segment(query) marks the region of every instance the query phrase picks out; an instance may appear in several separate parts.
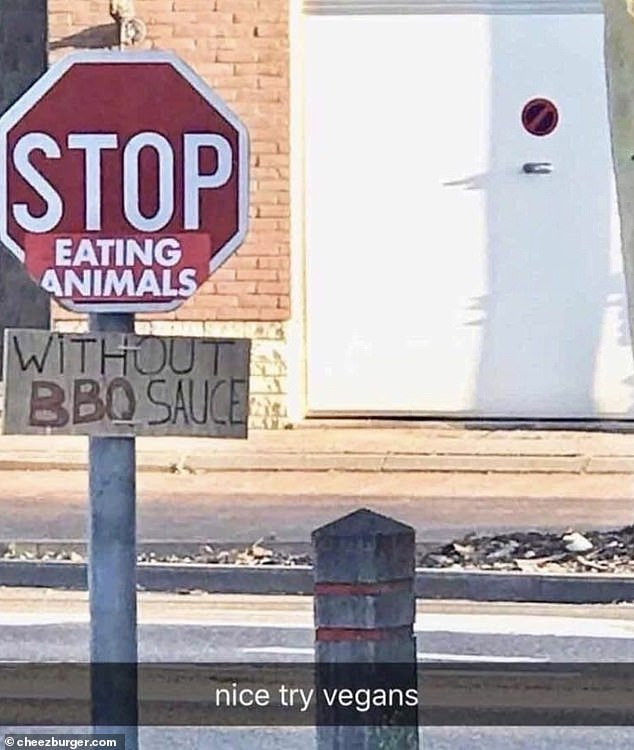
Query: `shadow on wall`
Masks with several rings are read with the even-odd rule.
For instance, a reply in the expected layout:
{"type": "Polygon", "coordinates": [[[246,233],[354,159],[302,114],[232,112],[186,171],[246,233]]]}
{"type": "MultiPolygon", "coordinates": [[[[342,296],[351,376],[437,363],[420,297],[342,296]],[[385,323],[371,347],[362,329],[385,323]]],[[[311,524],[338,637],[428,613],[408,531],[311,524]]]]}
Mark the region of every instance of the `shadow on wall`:
{"type": "Polygon", "coordinates": [[[119,43],[119,35],[116,23],[110,23],[91,27],[80,32],[68,36],[50,43],[49,47],[51,51],[70,48],[79,49],[101,49],[105,48],[118,47],[119,43]]]}
{"type": "MultiPolygon", "coordinates": [[[[4,111],[45,71],[47,62],[46,46],[47,6],[46,0],[21,0],[11,3],[0,0],[0,111],[4,111]]],[[[50,328],[50,304],[48,295],[29,279],[21,263],[6,248],[0,248],[0,364],[1,368],[4,329],[8,327],[50,328]]]]}
{"type": "MultiPolygon", "coordinates": [[[[487,263],[488,296],[474,300],[473,309],[481,314],[473,324],[483,326],[474,408],[486,416],[580,418],[595,416],[598,409],[593,395],[604,318],[610,306],[619,305],[622,321],[627,321],[621,277],[610,269],[611,215],[611,179],[609,145],[605,143],[605,120],[600,107],[583,99],[586,93],[599,95],[602,83],[595,56],[587,53],[588,39],[596,39],[596,16],[541,16],[542,33],[538,42],[528,42],[522,16],[491,16],[491,44],[492,94],[489,174],[475,176],[463,187],[486,191],[488,238],[487,263]],[[543,137],[526,134],[519,125],[521,109],[527,98],[537,95],[551,96],[561,109],[560,127],[551,135],[543,137]],[[531,161],[552,161],[552,175],[523,175],[522,164],[531,161]]],[[[629,348],[626,323],[618,343],[629,348]]]]}

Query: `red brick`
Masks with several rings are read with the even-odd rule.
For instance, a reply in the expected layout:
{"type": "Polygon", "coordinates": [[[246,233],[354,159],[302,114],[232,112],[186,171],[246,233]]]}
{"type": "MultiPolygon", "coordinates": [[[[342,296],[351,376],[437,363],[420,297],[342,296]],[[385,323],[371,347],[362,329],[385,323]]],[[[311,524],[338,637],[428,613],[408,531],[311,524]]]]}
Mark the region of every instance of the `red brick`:
{"type": "Polygon", "coordinates": [[[256,37],[272,37],[279,42],[284,39],[284,36],[287,30],[285,24],[280,22],[278,23],[272,22],[274,23],[259,23],[256,28],[256,37]]]}
{"type": "Polygon", "coordinates": [[[255,256],[259,259],[263,256],[278,255],[280,254],[279,250],[279,246],[273,243],[258,244],[252,243],[246,243],[241,249],[242,256],[255,256]]]}
{"type": "Polygon", "coordinates": [[[277,141],[264,141],[252,140],[252,148],[254,153],[261,154],[275,154],[279,153],[279,149],[277,141]]]}
{"type": "Polygon", "coordinates": [[[277,307],[278,305],[277,297],[273,295],[255,294],[246,294],[244,295],[239,295],[239,303],[240,307],[277,307]]]}
{"type": "Polygon", "coordinates": [[[258,13],[258,0],[215,0],[218,9],[230,11],[234,12],[239,11],[247,11],[249,14],[249,18],[256,18],[258,13]]]}
{"type": "Polygon", "coordinates": [[[244,70],[244,64],[258,61],[258,56],[257,51],[249,49],[246,45],[230,50],[219,50],[217,54],[217,58],[220,62],[235,63],[235,71],[237,75],[253,72],[258,75],[260,72],[257,68],[252,71],[248,69],[244,70]]]}
{"type": "Polygon", "coordinates": [[[260,316],[257,308],[241,308],[237,309],[231,308],[221,308],[216,312],[215,319],[220,320],[232,321],[253,320],[265,320],[260,316]]]}
{"type": "Polygon", "coordinates": [[[277,205],[261,205],[258,210],[258,215],[264,217],[285,217],[289,215],[289,211],[287,206],[277,205]]]}
{"type": "Polygon", "coordinates": [[[266,153],[258,152],[257,157],[257,166],[261,168],[273,168],[288,167],[289,160],[287,155],[276,153],[266,153]]]}
{"type": "Polygon", "coordinates": [[[258,268],[268,269],[272,268],[277,269],[289,269],[290,261],[288,257],[278,256],[276,257],[258,257],[257,262],[258,268]]]}
{"type": "Polygon", "coordinates": [[[219,283],[216,285],[218,294],[254,294],[256,291],[256,285],[254,282],[238,281],[231,282],[219,283]]]}
{"type": "Polygon", "coordinates": [[[279,321],[288,319],[288,312],[279,308],[261,308],[258,312],[258,320],[279,321]]]}
{"type": "Polygon", "coordinates": [[[281,199],[282,195],[280,192],[272,191],[257,190],[252,192],[256,193],[255,194],[255,199],[259,205],[263,205],[283,203],[281,199]]]}
{"type": "Polygon", "coordinates": [[[272,282],[262,281],[257,283],[257,292],[260,294],[284,295],[288,294],[288,285],[283,282],[272,282]]]}
{"type": "Polygon", "coordinates": [[[246,269],[237,271],[237,276],[238,280],[253,281],[278,281],[278,271],[274,269],[246,269]]]}
{"type": "Polygon", "coordinates": [[[208,9],[210,4],[210,0],[173,0],[173,8],[176,16],[179,11],[198,11],[196,10],[204,11],[208,9]]]}
{"type": "Polygon", "coordinates": [[[226,281],[224,282],[236,280],[236,275],[237,271],[235,269],[227,267],[226,264],[214,272],[211,279],[215,282],[226,281]]]}
{"type": "Polygon", "coordinates": [[[256,257],[252,257],[241,255],[241,248],[236,254],[231,257],[223,267],[228,267],[236,269],[242,269],[257,268],[258,259],[256,257]]]}

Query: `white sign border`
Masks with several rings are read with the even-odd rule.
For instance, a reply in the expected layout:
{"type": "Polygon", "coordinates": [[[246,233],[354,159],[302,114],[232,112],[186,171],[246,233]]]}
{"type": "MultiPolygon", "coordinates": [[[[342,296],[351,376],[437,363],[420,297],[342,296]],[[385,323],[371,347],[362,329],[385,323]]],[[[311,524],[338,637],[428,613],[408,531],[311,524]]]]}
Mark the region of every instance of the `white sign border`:
{"type": "MultiPolygon", "coordinates": [[[[168,63],[215,109],[235,128],[239,136],[238,231],[210,261],[209,270],[210,275],[226,261],[246,239],[249,218],[250,156],[250,146],[248,130],[242,121],[227,105],[200,77],[196,72],[174,53],[167,51],[149,50],[134,52],[124,52],[116,50],[81,50],[69,54],[53,65],[0,117],[0,152],[6,156],[8,133],[39,101],[70,68],[77,64],[95,64],[168,63]]],[[[136,312],[166,312],[174,310],[186,302],[188,298],[178,299],[168,303],[134,302],[75,303],[58,299],[50,295],[65,308],[79,313],[136,312]]],[[[20,262],[25,263],[25,251],[8,235],[8,217],[4,210],[8,202],[8,187],[7,182],[8,160],[6,157],[0,173],[0,241],[20,262]]]]}

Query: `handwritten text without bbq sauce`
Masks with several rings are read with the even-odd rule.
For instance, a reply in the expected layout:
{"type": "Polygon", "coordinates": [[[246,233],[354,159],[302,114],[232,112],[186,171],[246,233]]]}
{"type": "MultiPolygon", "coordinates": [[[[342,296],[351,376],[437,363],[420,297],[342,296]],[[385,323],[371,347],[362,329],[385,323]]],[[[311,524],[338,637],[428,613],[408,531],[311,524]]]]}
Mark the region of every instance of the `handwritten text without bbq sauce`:
{"type": "Polygon", "coordinates": [[[107,340],[89,336],[67,337],[51,334],[39,351],[23,351],[16,335],[12,341],[21,373],[52,371],[64,377],[68,361],[79,363],[67,388],[50,379],[32,380],[29,414],[29,426],[59,428],[71,424],[84,424],[108,419],[114,422],[134,422],[139,396],[133,384],[141,378],[144,383],[144,397],[154,408],[155,415],[147,421],[151,425],[201,425],[210,423],[218,425],[242,425],[247,421],[243,406],[247,385],[246,378],[222,374],[228,370],[223,361],[235,344],[231,341],[199,339],[122,336],[120,345],[112,348],[107,340]],[[193,377],[195,365],[201,354],[212,363],[205,378],[193,377]]]}

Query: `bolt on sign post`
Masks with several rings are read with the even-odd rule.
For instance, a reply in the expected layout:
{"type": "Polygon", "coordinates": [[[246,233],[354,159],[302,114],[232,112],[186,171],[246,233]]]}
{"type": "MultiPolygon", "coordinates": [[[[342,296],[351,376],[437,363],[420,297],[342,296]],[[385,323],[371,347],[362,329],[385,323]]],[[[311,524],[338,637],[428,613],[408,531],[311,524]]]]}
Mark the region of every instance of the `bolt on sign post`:
{"type": "Polygon", "coordinates": [[[608,105],[613,160],[620,220],[621,239],[628,304],[628,313],[630,334],[634,333],[634,7],[629,0],[603,0],[605,19],[604,46],[607,81],[608,105]]]}
{"type": "Polygon", "coordinates": [[[177,56],[163,52],[88,51],[69,55],[46,72],[0,119],[0,242],[23,263],[31,278],[67,309],[89,314],[90,333],[78,335],[14,330],[6,331],[4,431],[8,433],[89,434],[90,538],[91,685],[94,726],[124,727],[127,750],[137,748],[135,435],[199,435],[241,438],[247,437],[249,340],[142,337],[134,334],[134,313],[169,311],[184,303],[245,240],[248,220],[249,157],[248,130],[223,101],[177,56]]]}

